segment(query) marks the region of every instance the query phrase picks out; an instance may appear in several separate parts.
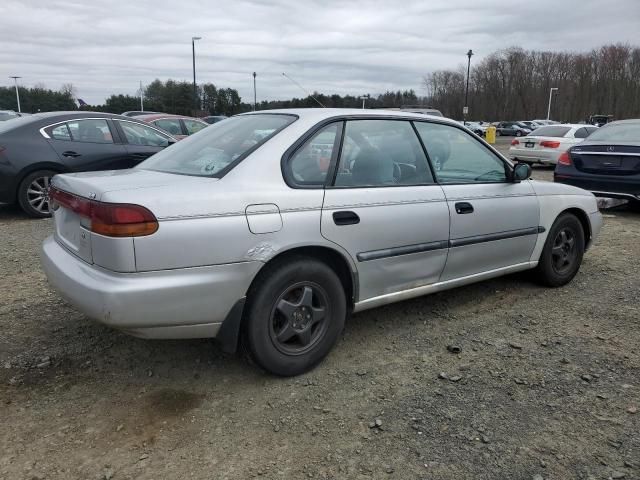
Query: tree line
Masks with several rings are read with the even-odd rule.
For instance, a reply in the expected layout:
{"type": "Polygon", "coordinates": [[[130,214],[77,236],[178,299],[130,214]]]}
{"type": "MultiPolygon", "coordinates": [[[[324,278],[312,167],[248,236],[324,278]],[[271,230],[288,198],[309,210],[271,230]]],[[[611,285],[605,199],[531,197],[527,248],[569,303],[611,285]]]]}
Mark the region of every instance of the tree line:
{"type": "MultiPolygon", "coordinates": [[[[523,120],[546,118],[550,91],[552,87],[558,89],[552,99],[551,118],[560,121],[581,121],[593,114],[613,115],[617,119],[640,117],[640,48],[619,44],[604,46],[586,53],[532,51],[514,47],[494,53],[472,66],[469,81],[469,120],[523,120]]],[[[462,119],[466,82],[466,65],[461,65],[458,69],[434,71],[424,78],[423,85],[427,91],[428,102],[441,110],[445,116],[462,119]]]]}
{"type": "MultiPolygon", "coordinates": [[[[469,120],[518,120],[546,118],[550,87],[558,88],[552,103],[551,118],[562,121],[581,121],[593,114],[609,114],[618,119],[640,117],[640,47],[619,44],[604,46],[586,53],[552,52],[526,50],[515,47],[493,53],[479,62],[472,65],[469,78],[469,120]]],[[[197,86],[197,109],[192,82],[156,79],[144,88],[142,92],[145,110],[187,115],[232,115],[252,110],[252,102],[243,102],[237,90],[204,83],[197,86]]],[[[466,82],[466,64],[455,69],[438,70],[427,75],[423,80],[426,96],[418,96],[414,90],[394,91],[365,96],[365,108],[397,108],[411,105],[438,108],[445,116],[462,119],[466,82]]],[[[20,87],[22,110],[28,112],[77,109],[74,87],[68,83],[56,92],[41,85],[31,88],[20,87]]],[[[256,106],[258,110],[281,108],[303,108],[323,106],[341,108],[361,108],[363,100],[361,96],[315,93],[311,96],[281,100],[263,100],[256,106]]],[[[113,94],[102,105],[82,105],[81,109],[116,113],[140,109],[140,96],[113,94]]],[[[0,109],[17,109],[14,87],[0,87],[0,109]]]]}

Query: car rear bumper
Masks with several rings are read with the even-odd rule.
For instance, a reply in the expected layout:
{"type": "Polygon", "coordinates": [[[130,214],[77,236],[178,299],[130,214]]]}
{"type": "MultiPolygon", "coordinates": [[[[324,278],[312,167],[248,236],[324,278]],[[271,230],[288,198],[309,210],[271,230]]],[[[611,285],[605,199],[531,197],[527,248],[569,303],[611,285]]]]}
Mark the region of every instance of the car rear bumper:
{"type": "Polygon", "coordinates": [[[562,174],[556,171],[554,174],[554,182],[567,184],[587,190],[599,197],[605,197],[640,201],[640,182],[637,178],[629,177],[625,178],[599,175],[579,176],[562,174]]]}
{"type": "Polygon", "coordinates": [[[511,148],[509,151],[509,155],[510,159],[526,162],[530,162],[552,164],[557,164],[560,153],[555,151],[549,151],[518,148],[511,148]]]}
{"type": "Polygon", "coordinates": [[[223,322],[237,301],[245,296],[253,278],[263,264],[257,261],[190,268],[134,273],[115,273],[84,262],[61,246],[51,236],[43,242],[41,256],[42,265],[50,284],[70,303],[89,318],[132,335],[147,338],[194,338],[215,337],[223,322]]]}

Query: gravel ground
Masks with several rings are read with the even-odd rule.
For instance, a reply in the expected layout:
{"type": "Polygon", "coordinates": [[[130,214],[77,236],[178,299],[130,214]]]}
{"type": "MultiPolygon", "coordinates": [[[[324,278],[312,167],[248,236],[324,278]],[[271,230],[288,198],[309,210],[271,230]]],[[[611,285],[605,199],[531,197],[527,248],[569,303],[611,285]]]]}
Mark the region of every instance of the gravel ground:
{"type": "MultiPolygon", "coordinates": [[[[88,321],[48,288],[37,258],[40,243],[51,231],[50,220],[26,220],[16,208],[0,206],[0,429],[0,479],[134,479],[183,478],[206,479],[283,478],[350,479],[383,478],[414,479],[580,479],[640,478],[640,377],[639,326],[640,215],[621,207],[605,212],[605,226],[598,244],[586,254],[581,272],[569,286],[553,290],[538,287],[522,273],[357,314],[348,323],[342,339],[326,361],[309,374],[289,380],[266,375],[236,356],[223,354],[213,341],[148,341],[132,338],[88,321]],[[446,346],[460,347],[460,353],[451,353],[446,346]]],[[[550,178],[551,170],[535,168],[535,178],[550,178]]]]}

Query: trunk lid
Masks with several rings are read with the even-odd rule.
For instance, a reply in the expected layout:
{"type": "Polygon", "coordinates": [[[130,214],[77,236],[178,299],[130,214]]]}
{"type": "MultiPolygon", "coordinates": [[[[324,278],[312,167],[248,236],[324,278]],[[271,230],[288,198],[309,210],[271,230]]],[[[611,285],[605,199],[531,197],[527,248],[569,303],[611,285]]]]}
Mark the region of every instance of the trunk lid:
{"type": "Polygon", "coordinates": [[[571,151],[571,157],[576,169],[583,172],[602,175],[612,175],[627,176],[640,174],[640,146],[631,144],[589,144],[575,147],[571,151]]]}
{"type": "MultiPolygon", "coordinates": [[[[90,172],[56,175],[50,184],[57,189],[72,195],[86,199],[110,203],[132,203],[152,207],[158,205],[158,198],[163,199],[168,187],[174,192],[179,191],[189,192],[195,190],[194,185],[211,184],[219,179],[174,174],[138,169],[90,172]],[[154,196],[153,189],[164,189],[154,196]]],[[[72,253],[86,262],[96,264],[114,271],[135,271],[134,244],[132,238],[117,238],[100,235],[92,232],[90,219],[79,214],[63,205],[59,205],[53,212],[55,230],[53,235],[59,243],[72,253]]],[[[173,195],[171,200],[166,197],[163,201],[174,204],[179,203],[173,195]]]]}

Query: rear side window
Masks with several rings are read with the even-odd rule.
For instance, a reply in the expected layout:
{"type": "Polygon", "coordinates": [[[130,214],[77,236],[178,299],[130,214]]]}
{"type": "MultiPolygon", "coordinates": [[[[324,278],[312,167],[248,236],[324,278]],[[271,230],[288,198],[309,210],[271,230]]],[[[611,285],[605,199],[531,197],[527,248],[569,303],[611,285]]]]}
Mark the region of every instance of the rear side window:
{"type": "Polygon", "coordinates": [[[531,136],[559,137],[564,137],[571,129],[571,127],[557,126],[543,126],[533,131],[530,135],[531,136]]]}
{"type": "Polygon", "coordinates": [[[287,163],[285,173],[290,183],[293,183],[299,186],[324,186],[334,152],[338,148],[342,126],[342,121],[328,125],[312,136],[303,146],[296,151],[287,163]]]}
{"type": "Polygon", "coordinates": [[[59,140],[69,140],[77,142],[110,144],[114,143],[111,131],[107,121],[103,119],[81,119],[50,127],[47,130],[50,137],[59,140]]]}
{"type": "Polygon", "coordinates": [[[351,120],[346,122],[343,144],[334,185],[340,187],[376,187],[400,185],[420,185],[434,183],[424,151],[410,122],[403,120],[351,120]]]}
{"type": "Polygon", "coordinates": [[[182,141],[154,155],[136,167],[144,169],[187,175],[214,177],[221,177],[245,157],[270,139],[297,119],[295,115],[285,114],[248,114],[230,118],[207,128],[192,137],[187,141],[182,141]]]}
{"type": "Polygon", "coordinates": [[[64,140],[68,141],[72,140],[71,134],[68,127],[66,123],[56,126],[51,129],[50,136],[57,140],[64,140]]]}

